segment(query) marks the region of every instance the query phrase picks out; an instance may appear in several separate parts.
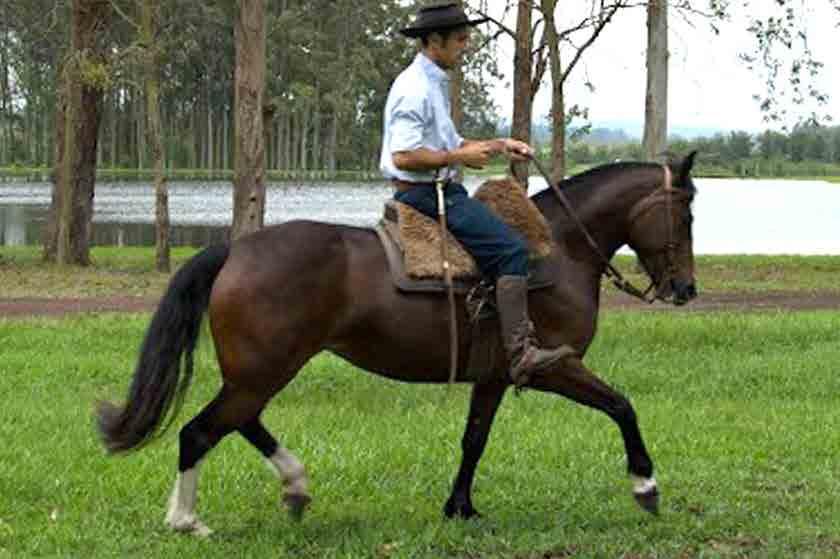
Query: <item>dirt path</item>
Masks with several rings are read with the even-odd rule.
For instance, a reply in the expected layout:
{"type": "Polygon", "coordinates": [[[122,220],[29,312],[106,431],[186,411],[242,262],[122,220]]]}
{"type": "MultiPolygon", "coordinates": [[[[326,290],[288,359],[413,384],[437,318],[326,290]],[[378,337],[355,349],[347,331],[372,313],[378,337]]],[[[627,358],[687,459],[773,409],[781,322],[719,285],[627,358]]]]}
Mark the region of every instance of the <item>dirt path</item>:
{"type": "MultiPolygon", "coordinates": [[[[691,312],[706,311],[752,311],[785,310],[793,311],[827,309],[840,310],[840,292],[824,292],[806,293],[800,292],[778,293],[717,293],[701,295],[698,299],[683,307],[676,308],[660,303],[648,305],[623,294],[610,292],[605,295],[602,306],[607,309],[691,312]]],[[[36,316],[61,316],[79,313],[125,312],[145,312],[154,310],[158,303],[158,298],[122,297],[98,297],[96,298],[34,298],[0,299],[0,318],[36,316]]]]}

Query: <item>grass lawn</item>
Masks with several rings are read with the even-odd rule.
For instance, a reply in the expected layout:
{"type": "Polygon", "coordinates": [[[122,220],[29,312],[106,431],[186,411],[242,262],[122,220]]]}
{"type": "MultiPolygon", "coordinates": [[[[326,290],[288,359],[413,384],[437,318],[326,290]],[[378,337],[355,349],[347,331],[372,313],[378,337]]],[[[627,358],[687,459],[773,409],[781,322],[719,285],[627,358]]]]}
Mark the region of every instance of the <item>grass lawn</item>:
{"type": "MultiPolygon", "coordinates": [[[[40,247],[31,246],[0,247],[0,298],[39,297],[81,297],[135,296],[156,298],[161,295],[169,279],[169,275],[154,271],[154,249],[149,247],[96,247],[92,249],[93,266],[86,268],[70,268],[44,264],[41,259],[40,247]]],[[[700,292],[786,291],[812,292],[819,291],[840,292],[840,256],[794,256],[726,255],[720,256],[698,256],[696,262],[696,275],[700,292]]],[[[647,280],[636,270],[635,257],[618,254],[613,261],[626,276],[636,284],[645,285],[647,280]]],[[[172,251],[173,266],[178,267],[198,250],[180,246],[172,251]]],[[[605,282],[604,289],[613,290],[612,286],[605,282]]]]}
{"type": "MultiPolygon", "coordinates": [[[[202,470],[198,512],[216,532],[208,541],[166,532],[162,522],[177,460],[177,429],[141,453],[124,458],[106,458],[92,426],[92,407],[98,398],[120,399],[125,392],[148,315],[107,315],[50,319],[0,320],[0,393],[4,394],[0,431],[0,557],[428,557],[544,559],[566,557],[836,557],[840,552],[840,430],[840,314],[833,312],[735,314],[653,314],[613,311],[604,313],[599,336],[586,362],[633,401],[652,456],[663,497],[661,517],[651,517],[637,508],[631,496],[618,429],[604,416],[554,396],[530,392],[505,399],[476,479],[474,501],[484,518],[467,522],[442,520],[441,509],[456,470],[469,389],[405,385],[364,374],[331,355],[321,354],[268,406],[264,423],[308,466],[314,503],[303,523],[294,523],[277,506],[280,486],[254,450],[238,437],[229,437],[210,455],[202,470]]],[[[199,350],[197,375],[177,425],[182,425],[211,397],[220,384],[212,348],[205,338],[199,350]]]]}

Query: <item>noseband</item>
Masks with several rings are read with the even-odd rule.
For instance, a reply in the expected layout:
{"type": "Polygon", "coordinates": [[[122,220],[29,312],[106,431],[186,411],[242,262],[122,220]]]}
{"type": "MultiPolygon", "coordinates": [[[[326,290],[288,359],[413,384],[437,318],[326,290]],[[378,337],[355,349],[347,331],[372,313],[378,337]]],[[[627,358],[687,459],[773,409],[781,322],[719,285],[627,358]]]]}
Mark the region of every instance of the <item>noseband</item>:
{"type": "Polygon", "coordinates": [[[566,212],[584,236],[593,251],[598,255],[605,267],[603,274],[608,276],[617,289],[648,303],[653,303],[664,290],[668,283],[676,274],[676,251],[678,244],[674,238],[672,209],[674,196],[687,197],[686,193],[673,187],[672,173],[667,165],[663,165],[664,175],[664,184],[636,203],[631,209],[629,218],[631,226],[639,217],[658,204],[663,202],[667,205],[665,214],[667,235],[666,243],[662,250],[666,252],[666,272],[659,282],[645,269],[651,282],[647,289],[643,291],[636,287],[621,274],[603,253],[571,205],[564,193],[550,178],[537,159],[532,157],[531,160],[546,181],[553,189],[566,212]],[[649,294],[655,289],[654,295],[649,294]]]}

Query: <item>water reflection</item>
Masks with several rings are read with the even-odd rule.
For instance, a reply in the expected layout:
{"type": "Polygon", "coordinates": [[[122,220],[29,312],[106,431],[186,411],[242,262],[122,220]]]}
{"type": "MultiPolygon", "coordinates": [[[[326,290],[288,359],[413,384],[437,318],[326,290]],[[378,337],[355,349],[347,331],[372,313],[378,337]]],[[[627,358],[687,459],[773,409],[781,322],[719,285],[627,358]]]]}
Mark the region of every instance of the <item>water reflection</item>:
{"type": "MultiPolygon", "coordinates": [[[[40,244],[46,222],[47,208],[31,206],[0,206],[0,245],[8,246],[40,244]]],[[[107,245],[118,246],[151,246],[155,244],[155,229],[153,224],[139,223],[94,222],[92,230],[92,241],[94,245],[103,246],[107,245]]],[[[170,241],[173,246],[187,246],[200,247],[226,240],[229,236],[229,228],[225,226],[201,225],[173,225],[170,230],[170,241]]]]}

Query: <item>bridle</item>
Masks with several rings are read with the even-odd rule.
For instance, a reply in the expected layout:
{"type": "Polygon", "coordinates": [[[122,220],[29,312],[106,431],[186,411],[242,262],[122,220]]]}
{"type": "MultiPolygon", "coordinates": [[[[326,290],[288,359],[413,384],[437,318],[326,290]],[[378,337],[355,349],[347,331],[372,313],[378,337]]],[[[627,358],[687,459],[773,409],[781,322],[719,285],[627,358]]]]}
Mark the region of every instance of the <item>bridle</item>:
{"type": "Polygon", "coordinates": [[[673,202],[674,197],[683,199],[689,196],[684,190],[674,188],[672,173],[667,165],[662,166],[664,173],[664,184],[640,200],[631,209],[629,217],[631,230],[635,221],[654,207],[662,203],[666,204],[665,216],[667,236],[665,245],[659,252],[665,252],[666,264],[665,272],[657,281],[641,260],[651,284],[643,291],[636,287],[620,273],[603,253],[588,230],[572,207],[564,193],[549,177],[537,159],[532,157],[531,160],[546,181],[552,188],[566,212],[583,235],[590,247],[600,259],[605,268],[603,274],[610,279],[617,289],[648,303],[652,303],[657,299],[663,299],[662,293],[676,275],[676,253],[680,243],[675,240],[674,229],[673,202]]]}
{"type": "Polygon", "coordinates": [[[671,170],[667,166],[663,166],[665,179],[662,187],[655,190],[635,204],[631,209],[628,218],[631,230],[636,221],[653,208],[663,202],[666,206],[666,210],[664,214],[667,235],[665,245],[656,254],[664,252],[666,265],[662,276],[657,283],[641,258],[642,265],[652,282],[645,292],[645,296],[656,287],[655,294],[647,302],[651,302],[657,298],[662,299],[661,294],[666,286],[676,277],[677,271],[676,261],[679,244],[675,237],[674,230],[674,221],[673,206],[674,198],[684,199],[690,196],[685,190],[674,188],[671,170]]]}

